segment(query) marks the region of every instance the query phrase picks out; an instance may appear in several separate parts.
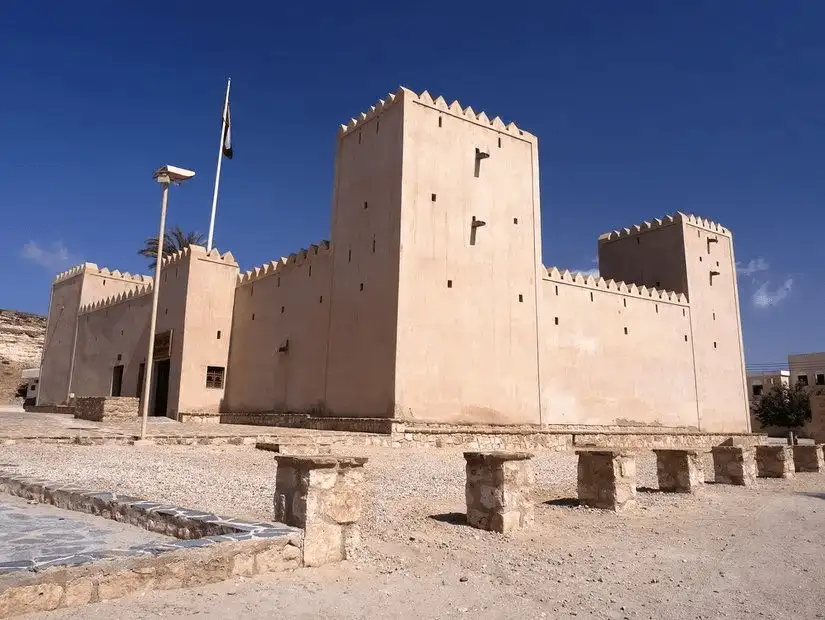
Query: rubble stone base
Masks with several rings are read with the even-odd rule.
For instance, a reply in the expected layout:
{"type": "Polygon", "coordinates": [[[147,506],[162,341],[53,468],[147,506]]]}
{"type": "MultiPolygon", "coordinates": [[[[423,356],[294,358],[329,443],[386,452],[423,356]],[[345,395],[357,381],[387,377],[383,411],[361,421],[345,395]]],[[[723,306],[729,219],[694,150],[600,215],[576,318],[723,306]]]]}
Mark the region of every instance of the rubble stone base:
{"type": "Polygon", "coordinates": [[[534,475],[530,459],[532,455],[526,453],[504,452],[465,452],[466,472],[465,492],[467,512],[467,522],[471,527],[503,533],[515,531],[530,526],[534,519],[534,509],[532,501],[532,491],[534,483],[534,475]]]}
{"type": "Polygon", "coordinates": [[[275,504],[275,518],[283,523],[304,529],[303,560],[304,566],[318,566],[352,557],[360,545],[360,531],[357,523],[361,515],[363,500],[363,466],[368,459],[364,457],[300,456],[276,455],[277,466],[275,504]]]}
{"type": "Polygon", "coordinates": [[[713,446],[712,451],[714,465],[715,483],[724,484],[747,486],[754,484],[756,477],[756,465],[754,453],[754,449],[750,447],[725,445],[726,446],[713,446]]]}
{"type": "Polygon", "coordinates": [[[792,446],[756,446],[756,453],[757,475],[761,477],[784,478],[792,478],[794,475],[794,460],[792,446]]]}
{"type": "Polygon", "coordinates": [[[796,472],[821,472],[825,471],[825,452],[822,445],[793,445],[793,452],[794,466],[796,472]]]}
{"type": "Polygon", "coordinates": [[[139,399],[135,397],[82,397],[74,399],[74,418],[96,421],[135,419],[139,418],[139,399]]]}
{"type": "Polygon", "coordinates": [[[613,510],[620,510],[634,506],[636,502],[636,466],[635,455],[629,452],[608,450],[593,451],[589,450],[581,450],[576,452],[578,456],[578,499],[581,504],[589,507],[613,510]]]}
{"type": "Polygon", "coordinates": [[[688,450],[654,450],[657,458],[657,473],[659,489],[666,492],[693,493],[704,487],[704,472],[702,458],[699,452],[688,450]]]}

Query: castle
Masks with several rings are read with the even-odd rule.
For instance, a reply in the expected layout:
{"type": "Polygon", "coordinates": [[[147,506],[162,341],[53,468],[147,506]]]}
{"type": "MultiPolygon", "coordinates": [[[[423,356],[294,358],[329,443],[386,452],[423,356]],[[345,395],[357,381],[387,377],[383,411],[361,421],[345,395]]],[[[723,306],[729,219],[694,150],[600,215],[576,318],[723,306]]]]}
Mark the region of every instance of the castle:
{"type": "MultiPolygon", "coordinates": [[[[726,227],[682,212],[598,237],[600,278],[545,267],[542,262],[537,138],[513,124],[403,87],[339,129],[335,166],[330,240],[242,274],[233,256],[195,246],[162,260],[150,411],[179,419],[218,419],[220,413],[246,414],[273,412],[440,423],[689,427],[709,432],[750,432],[750,427],[732,236],[726,227]]],[[[53,284],[38,404],[60,404],[75,396],[140,395],[144,375],[152,280],[87,264],[58,275],[53,284]]]]}

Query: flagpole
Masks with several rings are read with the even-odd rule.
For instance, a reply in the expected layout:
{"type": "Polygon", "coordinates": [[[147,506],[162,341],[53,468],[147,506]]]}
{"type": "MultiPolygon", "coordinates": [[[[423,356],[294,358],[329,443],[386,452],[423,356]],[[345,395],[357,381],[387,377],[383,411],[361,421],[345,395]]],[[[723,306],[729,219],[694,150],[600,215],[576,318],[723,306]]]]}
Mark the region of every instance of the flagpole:
{"type": "Polygon", "coordinates": [[[220,138],[220,144],[218,153],[216,177],[215,181],[208,237],[207,248],[207,252],[210,252],[212,248],[215,219],[218,196],[221,167],[223,156],[224,136],[226,129],[226,118],[229,101],[231,78],[228,78],[225,102],[222,117],[222,122],[220,138]]]}

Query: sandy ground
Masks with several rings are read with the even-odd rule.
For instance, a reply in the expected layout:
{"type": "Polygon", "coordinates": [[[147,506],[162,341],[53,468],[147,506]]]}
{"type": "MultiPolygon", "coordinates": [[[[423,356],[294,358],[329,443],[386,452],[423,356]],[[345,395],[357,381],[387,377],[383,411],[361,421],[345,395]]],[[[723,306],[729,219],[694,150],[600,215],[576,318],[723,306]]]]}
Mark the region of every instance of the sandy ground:
{"type": "MultiPolygon", "coordinates": [[[[161,592],[36,616],[42,618],[148,618],[161,617],[248,618],[280,615],[291,618],[449,618],[483,614],[485,618],[593,617],[598,618],[713,618],[720,617],[815,618],[825,614],[825,474],[799,474],[792,480],[761,480],[751,489],[709,484],[700,496],[688,497],[657,493],[653,457],[639,459],[639,505],[629,513],[615,514],[575,507],[575,455],[543,454],[534,459],[538,482],[536,519],[533,528],[508,537],[480,531],[462,525],[464,464],[460,451],[372,450],[367,467],[370,499],[362,524],[364,547],[359,557],[340,565],[230,581],[196,589],[161,592]]],[[[74,482],[93,489],[125,492],[236,516],[270,519],[275,466],[271,455],[246,447],[95,447],[30,445],[0,446],[0,469],[74,482]]]]}

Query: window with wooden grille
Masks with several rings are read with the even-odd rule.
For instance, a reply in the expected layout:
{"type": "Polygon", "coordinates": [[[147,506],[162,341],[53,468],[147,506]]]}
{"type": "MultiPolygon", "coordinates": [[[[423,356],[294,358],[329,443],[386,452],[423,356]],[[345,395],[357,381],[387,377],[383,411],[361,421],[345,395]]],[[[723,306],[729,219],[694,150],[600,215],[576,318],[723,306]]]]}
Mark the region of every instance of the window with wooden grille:
{"type": "Polygon", "coordinates": [[[224,367],[208,366],[206,374],[206,387],[208,388],[223,389],[225,368],[224,367]]]}

